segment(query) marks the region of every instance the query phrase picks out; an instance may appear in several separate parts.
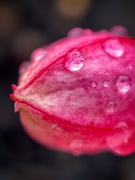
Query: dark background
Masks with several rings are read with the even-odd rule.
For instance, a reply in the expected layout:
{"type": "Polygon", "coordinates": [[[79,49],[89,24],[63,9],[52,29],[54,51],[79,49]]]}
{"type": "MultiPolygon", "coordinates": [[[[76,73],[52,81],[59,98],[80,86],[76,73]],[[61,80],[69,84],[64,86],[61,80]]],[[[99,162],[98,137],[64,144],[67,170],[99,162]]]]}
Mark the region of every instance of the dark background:
{"type": "Polygon", "coordinates": [[[60,38],[64,37],[71,28],[76,27],[90,28],[96,31],[101,29],[105,29],[109,30],[113,25],[124,25],[128,30],[130,36],[135,36],[135,0],[8,0],[10,1],[2,0],[0,2],[0,118],[0,180],[135,180],[135,154],[124,157],[117,156],[109,152],[104,153],[100,153],[96,155],[89,155],[75,156],[65,153],[54,151],[43,147],[29,138],[20,124],[18,113],[14,114],[14,105],[8,96],[12,92],[11,87],[12,83],[16,84],[18,76],[18,67],[24,60],[28,60],[32,51],[36,48],[50,43],[60,38]]]}

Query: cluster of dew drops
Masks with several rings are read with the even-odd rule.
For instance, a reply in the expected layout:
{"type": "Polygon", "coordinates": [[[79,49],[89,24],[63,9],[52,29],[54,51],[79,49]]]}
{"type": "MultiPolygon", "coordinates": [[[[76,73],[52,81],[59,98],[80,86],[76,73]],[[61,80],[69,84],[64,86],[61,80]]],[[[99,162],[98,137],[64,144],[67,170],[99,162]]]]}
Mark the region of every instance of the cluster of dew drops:
{"type": "MultiPolygon", "coordinates": [[[[74,72],[78,71],[84,66],[85,60],[84,56],[80,49],[78,48],[73,48],[73,49],[67,52],[65,58],[65,68],[69,71],[74,72]]],[[[121,43],[117,38],[112,38],[114,39],[107,39],[103,44],[104,51],[111,56],[115,58],[120,58],[124,53],[124,47],[121,43]]],[[[132,84],[132,80],[129,76],[125,74],[122,74],[116,77],[116,81],[115,83],[117,88],[120,93],[124,94],[130,91],[132,84]]],[[[80,28],[75,28],[68,33],[68,37],[71,38],[72,38],[83,35],[91,35],[93,32],[90,30],[84,30],[80,28]]],[[[45,50],[46,49],[38,48],[40,49],[35,50],[31,57],[32,61],[38,61],[42,60],[47,53],[45,50]]],[[[80,150],[81,151],[83,144],[82,140],[78,140],[74,139],[70,144],[71,148],[74,149],[75,152],[79,154],[80,150]]],[[[106,105],[106,112],[111,114],[114,113],[117,108],[117,105],[115,101],[111,100],[106,105]]],[[[53,130],[59,130],[60,128],[58,124],[53,124],[52,127],[53,130]]],[[[108,86],[109,88],[109,83],[106,79],[103,83],[103,87],[107,88],[108,86]]],[[[91,84],[91,87],[95,88],[97,85],[97,84],[94,80],[91,84]]]]}
{"type": "MultiPolygon", "coordinates": [[[[66,58],[65,65],[65,66],[68,70],[73,72],[78,71],[82,68],[85,62],[85,59],[83,54],[80,50],[79,48],[75,48],[71,50],[66,54],[65,60],[66,58]]],[[[117,58],[121,57],[124,53],[124,48],[120,41],[117,39],[108,39],[103,43],[103,47],[106,53],[115,58],[117,58]]],[[[132,84],[132,79],[127,75],[123,74],[116,77],[116,81],[115,83],[117,88],[120,93],[124,94],[130,91],[132,84]]],[[[106,105],[106,110],[108,113],[112,113],[116,111],[117,105],[115,101],[109,101],[106,105]]],[[[109,83],[106,79],[103,83],[103,87],[107,88],[109,85],[109,83]]],[[[91,87],[96,87],[97,85],[97,83],[93,81],[91,84],[91,87]]],[[[73,36],[71,33],[70,34],[73,36]]]]}
{"type": "MultiPolygon", "coordinates": [[[[65,64],[65,66],[68,70],[73,72],[78,71],[82,68],[85,62],[85,59],[82,52],[77,48],[74,48],[67,53],[65,59],[66,59],[65,64]]],[[[115,58],[117,58],[121,57],[124,53],[124,48],[120,41],[117,39],[107,39],[103,44],[104,51],[111,56],[115,58]]],[[[123,74],[116,76],[116,81],[115,83],[116,87],[121,94],[125,94],[130,91],[132,84],[132,79],[127,75],[123,74]]],[[[73,150],[74,148],[74,152],[79,154],[81,151],[83,145],[83,141],[82,140],[74,139],[71,143],[70,145],[73,150]]],[[[112,114],[116,112],[117,106],[116,102],[112,100],[107,103],[105,108],[107,113],[110,114],[112,114]]],[[[109,83],[106,79],[103,83],[103,87],[107,88],[108,86],[109,88],[109,83]]],[[[91,85],[94,89],[97,85],[97,83],[93,81],[91,84],[91,85]]],[[[73,36],[71,32],[69,33],[73,36]]],[[[75,33],[74,31],[73,33],[75,33]]]]}
{"type": "MultiPolygon", "coordinates": [[[[72,50],[68,51],[65,57],[65,68],[70,71],[73,72],[79,71],[83,66],[85,62],[85,59],[83,54],[80,50],[79,48],[73,48],[72,50]]],[[[124,52],[124,48],[123,46],[118,39],[109,39],[105,41],[103,45],[105,52],[114,57],[114,58],[118,58],[122,56],[124,52]]],[[[123,94],[124,94],[130,91],[132,84],[132,79],[127,75],[123,74],[116,77],[116,86],[119,92],[123,94]]],[[[70,146],[76,155],[81,153],[84,144],[83,140],[79,139],[74,139],[70,142],[70,146]]],[[[117,105],[115,101],[109,101],[106,105],[106,112],[110,114],[115,113],[116,108],[117,110],[117,105]]],[[[109,88],[109,83],[106,79],[103,83],[103,87],[107,88],[108,86],[109,88]]],[[[91,84],[91,87],[95,88],[97,85],[97,84],[94,80],[91,84]]],[[[59,125],[55,126],[55,130],[59,127],[57,126],[59,125]]],[[[73,34],[71,33],[70,34],[73,38],[73,34]]],[[[75,32],[74,32],[72,33],[77,33],[75,32]]],[[[77,36],[79,34],[78,32],[77,36]]],[[[54,129],[54,126],[53,127],[54,129]]]]}

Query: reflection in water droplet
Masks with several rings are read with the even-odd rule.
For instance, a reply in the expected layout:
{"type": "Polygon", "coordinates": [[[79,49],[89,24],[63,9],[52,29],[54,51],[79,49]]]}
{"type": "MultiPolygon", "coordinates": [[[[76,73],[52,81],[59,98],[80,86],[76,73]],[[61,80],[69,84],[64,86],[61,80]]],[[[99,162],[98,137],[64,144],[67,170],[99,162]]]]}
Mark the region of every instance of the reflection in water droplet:
{"type": "Polygon", "coordinates": [[[110,40],[106,40],[103,45],[106,52],[112,56],[115,57],[121,57],[122,56],[124,52],[124,48],[121,43],[120,43],[118,39],[108,39],[110,40]]]}
{"type": "Polygon", "coordinates": [[[109,82],[108,81],[104,81],[103,84],[104,87],[108,87],[109,86],[109,82]]]}
{"type": "Polygon", "coordinates": [[[65,66],[68,70],[73,71],[77,71],[81,69],[83,67],[84,61],[85,60],[83,54],[80,50],[76,48],[77,49],[73,49],[68,52],[65,59],[65,66]]]}
{"type": "Polygon", "coordinates": [[[33,52],[31,56],[31,60],[35,61],[39,61],[45,57],[47,53],[47,51],[46,50],[42,48],[39,48],[37,49],[33,52]]]}
{"type": "Polygon", "coordinates": [[[75,140],[71,141],[70,146],[72,150],[73,150],[76,155],[79,154],[81,154],[83,147],[84,142],[82,140],[74,139],[75,140]]]}
{"type": "Polygon", "coordinates": [[[117,77],[116,80],[116,86],[119,92],[124,93],[128,92],[131,88],[132,84],[132,81],[130,77],[126,75],[121,75],[117,77]]]}
{"type": "Polygon", "coordinates": [[[112,114],[115,113],[117,106],[117,104],[113,101],[109,101],[106,105],[106,111],[108,114],[112,114]]]}

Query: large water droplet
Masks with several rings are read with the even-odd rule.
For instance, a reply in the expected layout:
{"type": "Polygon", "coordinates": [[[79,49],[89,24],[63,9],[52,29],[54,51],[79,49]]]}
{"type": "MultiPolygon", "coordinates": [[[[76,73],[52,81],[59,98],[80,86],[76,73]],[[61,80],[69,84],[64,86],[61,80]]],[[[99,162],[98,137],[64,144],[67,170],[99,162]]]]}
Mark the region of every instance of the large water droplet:
{"type": "Polygon", "coordinates": [[[106,52],[110,55],[114,57],[121,57],[122,56],[124,52],[124,48],[118,39],[108,39],[110,40],[106,40],[103,45],[106,52]]]}
{"type": "Polygon", "coordinates": [[[73,139],[75,140],[71,141],[70,146],[71,149],[73,150],[74,154],[79,155],[77,154],[81,154],[84,142],[83,141],[78,139],[73,139]]]}
{"type": "Polygon", "coordinates": [[[116,80],[116,86],[119,92],[124,93],[128,92],[131,88],[132,84],[132,81],[130,77],[126,75],[121,75],[117,77],[116,80]]]}
{"type": "Polygon", "coordinates": [[[106,110],[107,114],[111,114],[115,113],[117,106],[116,102],[114,101],[109,101],[106,105],[106,110]]]}
{"type": "Polygon", "coordinates": [[[80,50],[76,48],[77,49],[73,49],[68,52],[65,58],[65,66],[68,70],[73,71],[77,71],[81,69],[83,67],[84,61],[85,60],[83,54],[80,50]]]}

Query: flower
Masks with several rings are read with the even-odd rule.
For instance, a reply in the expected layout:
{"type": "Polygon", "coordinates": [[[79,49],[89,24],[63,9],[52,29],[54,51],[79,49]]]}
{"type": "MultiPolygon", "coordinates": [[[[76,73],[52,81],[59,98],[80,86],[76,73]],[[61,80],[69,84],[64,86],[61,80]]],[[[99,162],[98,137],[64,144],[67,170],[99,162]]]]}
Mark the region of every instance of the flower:
{"type": "Polygon", "coordinates": [[[47,147],[75,154],[92,154],[109,150],[120,155],[126,155],[134,152],[135,148],[135,61],[135,39],[124,35],[124,32],[121,26],[117,26],[110,32],[104,30],[97,32],[87,29],[75,28],[70,31],[67,37],[51,44],[48,46],[40,48],[34,51],[31,56],[31,60],[22,64],[20,68],[20,74],[18,86],[13,85],[13,94],[11,94],[11,98],[15,101],[15,111],[19,110],[21,122],[27,133],[34,139],[47,147]]]}

